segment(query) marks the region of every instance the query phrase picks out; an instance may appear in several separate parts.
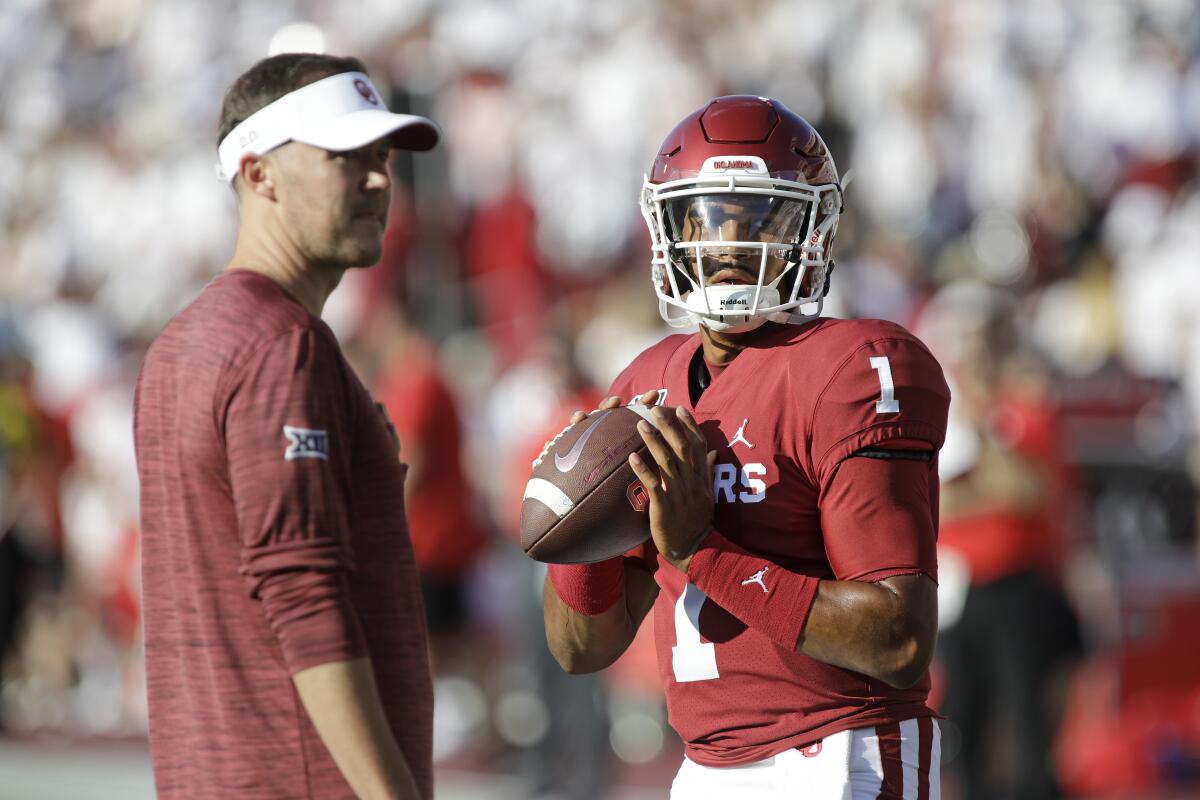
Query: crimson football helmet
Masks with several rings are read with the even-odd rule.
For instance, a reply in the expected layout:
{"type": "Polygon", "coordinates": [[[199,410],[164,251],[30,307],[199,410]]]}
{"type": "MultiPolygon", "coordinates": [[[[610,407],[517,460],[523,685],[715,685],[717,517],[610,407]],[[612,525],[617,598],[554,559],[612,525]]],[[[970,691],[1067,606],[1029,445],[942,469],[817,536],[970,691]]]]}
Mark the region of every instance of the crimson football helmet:
{"type": "Polygon", "coordinates": [[[652,278],[663,319],[675,328],[701,324],[712,330],[735,333],[754,329],[768,320],[795,324],[819,315],[833,262],[831,249],[842,207],[842,190],[834,160],[814,127],[776,100],[753,96],[718,97],[684,119],[665,139],[642,188],[641,207],[652,241],[652,278]],[[815,313],[801,313],[800,307],[816,303],[815,313]]]}

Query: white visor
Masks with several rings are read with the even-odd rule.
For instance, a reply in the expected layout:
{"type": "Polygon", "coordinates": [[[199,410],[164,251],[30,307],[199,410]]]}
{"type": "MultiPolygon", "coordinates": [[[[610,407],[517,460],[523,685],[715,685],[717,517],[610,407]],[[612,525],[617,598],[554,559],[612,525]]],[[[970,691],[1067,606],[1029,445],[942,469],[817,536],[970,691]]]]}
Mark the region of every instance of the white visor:
{"type": "Polygon", "coordinates": [[[327,150],[338,151],[353,150],[388,136],[396,147],[418,151],[431,149],[439,140],[439,130],[432,121],[422,116],[393,113],[387,110],[367,76],[359,71],[334,75],[304,86],[282,97],[253,114],[234,128],[218,146],[219,175],[230,183],[238,174],[242,157],[248,154],[261,155],[290,141],[298,141],[327,150]]]}

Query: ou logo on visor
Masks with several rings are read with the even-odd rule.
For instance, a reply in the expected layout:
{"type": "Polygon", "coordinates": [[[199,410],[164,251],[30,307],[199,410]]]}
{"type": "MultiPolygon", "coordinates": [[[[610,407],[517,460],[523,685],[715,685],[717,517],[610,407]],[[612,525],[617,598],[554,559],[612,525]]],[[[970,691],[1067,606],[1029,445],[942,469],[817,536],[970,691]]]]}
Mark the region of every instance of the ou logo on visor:
{"type": "Polygon", "coordinates": [[[373,105],[379,105],[379,101],[371,87],[363,79],[355,79],[354,84],[355,88],[363,98],[373,105]]]}

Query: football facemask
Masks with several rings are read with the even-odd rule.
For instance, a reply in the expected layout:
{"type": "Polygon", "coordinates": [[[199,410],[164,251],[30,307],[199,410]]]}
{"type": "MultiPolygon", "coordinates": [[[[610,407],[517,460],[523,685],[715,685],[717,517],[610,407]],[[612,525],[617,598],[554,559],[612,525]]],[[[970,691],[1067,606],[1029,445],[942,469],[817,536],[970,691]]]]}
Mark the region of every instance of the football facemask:
{"type": "Polygon", "coordinates": [[[643,186],[642,211],[652,238],[652,276],[663,319],[674,327],[706,326],[709,330],[736,333],[752,330],[768,320],[787,323],[801,322],[820,314],[831,259],[829,243],[834,234],[842,205],[837,185],[816,186],[772,176],[761,158],[750,156],[710,157],[693,176],[643,186]],[[801,314],[800,307],[816,303],[815,313],[801,314]]]}

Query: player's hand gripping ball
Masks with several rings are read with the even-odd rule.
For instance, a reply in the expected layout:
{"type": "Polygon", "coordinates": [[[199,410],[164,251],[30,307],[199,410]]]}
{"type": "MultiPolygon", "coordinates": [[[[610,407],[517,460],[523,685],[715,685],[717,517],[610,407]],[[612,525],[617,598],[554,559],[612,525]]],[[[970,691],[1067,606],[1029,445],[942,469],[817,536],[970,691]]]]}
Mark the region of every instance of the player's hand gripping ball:
{"type": "Polygon", "coordinates": [[[653,461],[636,426],[643,419],[655,424],[648,406],[640,405],[598,409],[570,425],[548,443],[534,464],[524,495],[521,519],[521,546],[528,555],[539,561],[564,564],[591,563],[620,555],[649,539],[648,495],[627,461],[630,454],[636,452],[647,462],[653,461]]]}

